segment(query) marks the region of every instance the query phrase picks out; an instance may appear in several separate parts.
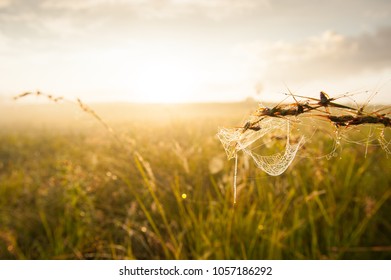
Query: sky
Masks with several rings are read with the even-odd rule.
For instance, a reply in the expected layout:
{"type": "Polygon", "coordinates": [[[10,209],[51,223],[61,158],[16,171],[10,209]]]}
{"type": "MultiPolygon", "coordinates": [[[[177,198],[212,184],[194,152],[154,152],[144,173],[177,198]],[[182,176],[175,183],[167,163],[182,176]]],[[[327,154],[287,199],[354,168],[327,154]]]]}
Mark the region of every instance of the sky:
{"type": "MultiPolygon", "coordinates": [[[[251,97],[261,101],[278,101],[289,90],[297,94],[316,97],[322,89],[332,97],[348,92],[379,92],[372,101],[391,104],[391,0],[321,0],[129,0],[0,0],[0,101],[8,100],[11,96],[28,91],[39,91],[69,98],[80,98],[86,102],[106,101],[149,102],[224,102],[239,101],[251,97]]],[[[363,95],[358,95],[357,100],[365,99],[363,95]]]]}

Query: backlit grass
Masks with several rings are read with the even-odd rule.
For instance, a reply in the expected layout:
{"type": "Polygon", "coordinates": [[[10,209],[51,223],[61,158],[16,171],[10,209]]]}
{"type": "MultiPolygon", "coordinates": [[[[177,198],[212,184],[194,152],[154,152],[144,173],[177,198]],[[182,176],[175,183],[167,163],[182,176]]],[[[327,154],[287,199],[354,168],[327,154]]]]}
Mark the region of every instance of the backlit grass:
{"type": "Polygon", "coordinates": [[[272,177],[255,168],[254,163],[245,157],[239,156],[237,205],[233,206],[233,161],[227,161],[224,151],[216,136],[218,126],[237,125],[252,108],[249,104],[181,105],[174,107],[145,107],[136,112],[131,107],[121,106],[120,112],[97,107],[97,112],[113,127],[120,141],[87,116],[57,107],[63,118],[54,115],[47,117],[43,112],[54,109],[59,104],[41,105],[41,117],[21,109],[3,110],[0,134],[0,258],[5,259],[391,259],[391,222],[389,217],[391,190],[390,160],[380,147],[369,147],[368,152],[363,145],[345,144],[341,153],[330,159],[315,157],[329,151],[332,144],[328,137],[316,136],[308,143],[309,147],[300,151],[292,166],[281,176],[272,177]]]}

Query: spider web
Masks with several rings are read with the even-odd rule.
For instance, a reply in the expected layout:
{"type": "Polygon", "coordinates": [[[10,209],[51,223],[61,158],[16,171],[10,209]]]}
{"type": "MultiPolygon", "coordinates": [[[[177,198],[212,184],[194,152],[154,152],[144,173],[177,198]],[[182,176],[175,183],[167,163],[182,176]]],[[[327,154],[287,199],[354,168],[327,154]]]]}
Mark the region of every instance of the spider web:
{"type": "MultiPolygon", "coordinates": [[[[256,131],[248,129],[249,130],[243,131],[242,129],[234,128],[219,128],[217,135],[223,146],[227,155],[228,159],[233,159],[238,152],[245,149],[258,140],[264,136],[272,131],[280,128],[285,125],[285,120],[272,118],[262,120],[262,126],[260,130],[256,131]]],[[[251,123],[252,118],[248,119],[251,123]]]]}
{"type": "Polygon", "coordinates": [[[305,140],[303,135],[298,142],[292,145],[289,139],[289,131],[287,131],[287,140],[284,152],[277,153],[273,155],[267,156],[263,156],[253,152],[248,149],[243,149],[244,152],[253,158],[254,161],[258,168],[259,168],[268,174],[272,176],[278,176],[282,174],[290,165],[294,159],[296,155],[298,150],[305,140]]]}
{"type": "Polygon", "coordinates": [[[294,159],[298,150],[305,140],[304,136],[301,137],[297,143],[291,144],[290,139],[290,122],[288,119],[276,118],[270,118],[262,121],[262,125],[259,131],[250,130],[242,131],[238,129],[229,129],[223,128],[219,130],[217,135],[220,140],[221,141],[229,159],[237,157],[237,152],[242,151],[253,159],[257,167],[272,176],[277,176],[282,174],[290,165],[294,159]],[[276,153],[272,155],[261,155],[251,145],[267,134],[283,129],[286,125],[286,143],[284,151],[276,153]]]}

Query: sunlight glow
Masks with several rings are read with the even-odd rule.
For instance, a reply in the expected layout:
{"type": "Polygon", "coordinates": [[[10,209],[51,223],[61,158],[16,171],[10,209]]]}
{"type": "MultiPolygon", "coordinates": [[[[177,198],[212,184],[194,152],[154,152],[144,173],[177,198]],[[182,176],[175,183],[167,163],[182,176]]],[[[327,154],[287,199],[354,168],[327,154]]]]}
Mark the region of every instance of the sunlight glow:
{"type": "Polygon", "coordinates": [[[141,61],[138,65],[135,75],[134,86],[134,90],[138,97],[140,96],[142,102],[171,103],[187,102],[189,98],[194,92],[195,87],[197,83],[197,78],[198,74],[196,69],[191,61],[172,55],[167,55],[161,56],[150,57],[141,61]]]}

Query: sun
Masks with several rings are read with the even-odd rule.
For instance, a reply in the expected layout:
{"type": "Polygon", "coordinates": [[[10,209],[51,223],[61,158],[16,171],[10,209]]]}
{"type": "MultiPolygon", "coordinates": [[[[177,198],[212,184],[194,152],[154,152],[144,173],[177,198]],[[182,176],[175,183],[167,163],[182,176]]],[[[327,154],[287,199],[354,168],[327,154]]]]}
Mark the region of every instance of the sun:
{"type": "Polygon", "coordinates": [[[139,62],[135,75],[134,84],[134,90],[141,102],[158,103],[173,103],[188,102],[190,97],[194,94],[194,90],[196,86],[198,73],[194,68],[188,58],[178,57],[171,55],[164,55],[166,56],[154,57],[149,57],[139,62]]]}

